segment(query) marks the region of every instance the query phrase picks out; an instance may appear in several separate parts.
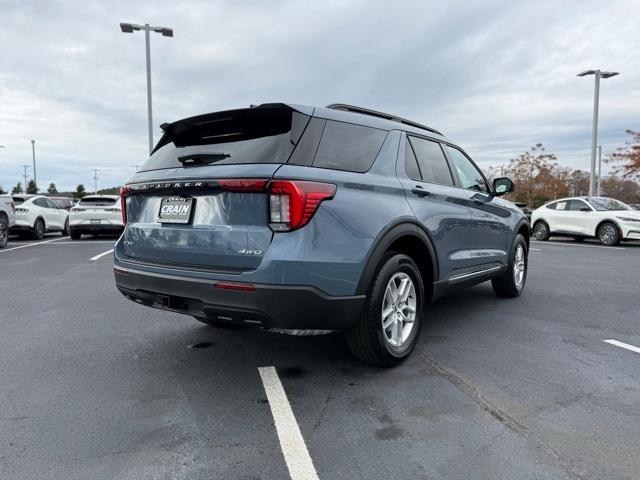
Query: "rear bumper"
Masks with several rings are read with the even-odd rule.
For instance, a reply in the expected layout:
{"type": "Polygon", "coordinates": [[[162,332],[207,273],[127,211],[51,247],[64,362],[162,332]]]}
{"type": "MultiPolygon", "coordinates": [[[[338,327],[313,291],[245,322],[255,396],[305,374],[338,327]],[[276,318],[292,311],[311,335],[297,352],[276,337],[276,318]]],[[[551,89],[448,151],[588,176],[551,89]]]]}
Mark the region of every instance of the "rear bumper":
{"type": "Polygon", "coordinates": [[[31,226],[24,224],[17,224],[17,223],[9,227],[9,233],[14,234],[29,232],[33,230],[33,226],[31,226]]]}
{"type": "Polygon", "coordinates": [[[364,295],[338,297],[327,295],[314,287],[255,284],[255,291],[244,291],[215,288],[215,281],[185,277],[171,276],[116,267],[114,271],[117,288],[129,299],[148,306],[193,316],[206,317],[214,320],[259,325],[270,328],[293,329],[342,330],[350,328],[356,323],[362,311],[364,295]]]}
{"type": "Polygon", "coordinates": [[[113,234],[121,234],[125,226],[121,225],[109,224],[88,224],[84,223],[79,225],[70,225],[70,231],[74,232],[78,232],[82,234],[96,233],[113,234]]]}

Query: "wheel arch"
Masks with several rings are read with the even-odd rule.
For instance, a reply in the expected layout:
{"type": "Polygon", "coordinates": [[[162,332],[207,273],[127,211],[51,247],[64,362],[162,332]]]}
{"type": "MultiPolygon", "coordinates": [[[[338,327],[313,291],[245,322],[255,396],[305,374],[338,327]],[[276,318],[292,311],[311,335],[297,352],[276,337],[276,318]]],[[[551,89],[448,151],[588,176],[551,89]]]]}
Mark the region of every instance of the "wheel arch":
{"type": "MultiPolygon", "coordinates": [[[[516,234],[522,234],[525,239],[526,244],[528,250],[530,245],[531,227],[528,222],[529,221],[522,219],[516,226],[514,230],[516,234]]],[[[544,221],[545,220],[540,219],[535,222],[544,221]]]]}
{"type": "Polygon", "coordinates": [[[357,286],[356,294],[365,294],[379,264],[385,253],[395,251],[406,254],[412,257],[420,269],[425,287],[425,298],[430,301],[433,294],[433,284],[438,278],[438,265],[436,251],[428,234],[415,222],[408,220],[404,220],[398,223],[392,224],[379,234],[369,254],[357,286]]]}
{"type": "Polygon", "coordinates": [[[39,215],[38,215],[34,221],[34,225],[33,227],[35,230],[35,226],[36,222],[40,219],[43,223],[44,229],[45,231],[46,229],[47,224],[43,216],[39,215]]]}
{"type": "Polygon", "coordinates": [[[0,211],[0,219],[2,219],[6,220],[6,223],[8,227],[9,222],[9,218],[7,213],[4,211],[0,211]]]}

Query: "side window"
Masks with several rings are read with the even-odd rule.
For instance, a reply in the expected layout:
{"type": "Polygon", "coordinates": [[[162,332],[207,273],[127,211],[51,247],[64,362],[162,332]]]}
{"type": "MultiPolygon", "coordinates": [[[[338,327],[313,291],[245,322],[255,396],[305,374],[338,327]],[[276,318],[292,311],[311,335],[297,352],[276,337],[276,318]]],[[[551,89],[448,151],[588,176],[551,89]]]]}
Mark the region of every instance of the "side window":
{"type": "Polygon", "coordinates": [[[447,146],[448,151],[455,167],[461,182],[461,186],[464,188],[488,193],[489,189],[481,173],[473,163],[469,159],[469,158],[458,149],[447,146]]]}
{"type": "Polygon", "coordinates": [[[374,128],[365,127],[336,121],[327,121],[322,136],[313,164],[314,167],[318,167],[364,173],[371,167],[387,135],[387,131],[374,128]]]}
{"type": "Polygon", "coordinates": [[[33,201],[33,204],[36,204],[34,205],[44,208],[48,208],[47,203],[46,205],[45,199],[41,198],[38,198],[33,201]]]}
{"type": "Polygon", "coordinates": [[[558,202],[557,205],[556,210],[560,211],[564,211],[568,209],[567,206],[567,202],[565,201],[561,201],[563,202],[558,202]]]}
{"type": "Polygon", "coordinates": [[[57,209],[58,208],[56,204],[52,201],[49,199],[44,199],[47,208],[57,209]]]}
{"type": "Polygon", "coordinates": [[[414,180],[420,181],[421,177],[417,162],[417,160],[412,147],[408,140],[406,144],[405,163],[405,171],[410,178],[414,180]]]}
{"type": "Polygon", "coordinates": [[[589,210],[591,210],[587,205],[586,203],[580,200],[569,200],[567,203],[567,208],[566,206],[565,210],[572,211],[580,211],[585,208],[589,208],[589,210]]]}
{"type": "Polygon", "coordinates": [[[556,203],[558,202],[554,202],[554,203],[549,204],[545,207],[549,209],[555,210],[558,204],[556,203]]]}
{"type": "Polygon", "coordinates": [[[454,186],[453,178],[448,166],[447,160],[439,143],[421,138],[415,137],[409,137],[409,144],[413,147],[421,176],[423,181],[436,184],[454,186]]]}

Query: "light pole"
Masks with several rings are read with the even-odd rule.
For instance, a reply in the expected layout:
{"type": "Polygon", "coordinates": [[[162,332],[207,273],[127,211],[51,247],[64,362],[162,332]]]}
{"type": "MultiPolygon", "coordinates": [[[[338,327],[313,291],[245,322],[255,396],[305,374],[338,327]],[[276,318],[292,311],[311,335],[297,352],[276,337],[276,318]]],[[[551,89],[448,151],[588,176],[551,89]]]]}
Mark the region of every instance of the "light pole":
{"type": "Polygon", "coordinates": [[[22,165],[24,172],[23,176],[24,178],[24,193],[27,193],[27,169],[30,167],[27,165],[22,165]]]}
{"type": "Polygon", "coordinates": [[[592,140],[591,159],[590,181],[589,194],[592,197],[595,193],[595,180],[596,158],[597,133],[598,123],[599,95],[600,78],[606,79],[618,75],[618,72],[613,72],[597,70],[587,70],[576,75],[578,76],[595,75],[594,103],[593,112],[592,140]]]}
{"type": "Polygon", "coordinates": [[[95,168],[93,169],[94,173],[93,179],[94,181],[94,194],[98,195],[97,194],[97,182],[99,178],[98,175],[99,168],[95,168]]]}
{"type": "Polygon", "coordinates": [[[140,25],[129,23],[120,23],[120,28],[123,33],[132,33],[136,31],[144,30],[145,34],[146,58],[147,90],[148,127],[149,143],[149,153],[151,153],[153,149],[152,113],[151,80],[150,53],[150,32],[153,31],[161,34],[166,37],[173,37],[173,29],[165,27],[150,26],[149,24],[140,25]]]}
{"type": "Polygon", "coordinates": [[[601,196],[601,174],[602,152],[602,145],[598,145],[598,163],[597,184],[597,196],[601,196]]]}
{"type": "Polygon", "coordinates": [[[34,183],[37,189],[36,165],[35,146],[35,140],[31,140],[32,147],[33,167],[33,175],[34,183]]]}

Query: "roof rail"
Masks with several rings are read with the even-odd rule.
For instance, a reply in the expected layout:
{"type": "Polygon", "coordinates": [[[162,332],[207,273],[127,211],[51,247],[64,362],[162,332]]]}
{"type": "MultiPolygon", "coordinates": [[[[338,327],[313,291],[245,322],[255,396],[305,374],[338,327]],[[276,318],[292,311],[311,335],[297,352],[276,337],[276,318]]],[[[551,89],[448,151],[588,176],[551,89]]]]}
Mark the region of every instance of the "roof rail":
{"type": "Polygon", "coordinates": [[[336,103],[325,106],[326,108],[351,112],[378,117],[428,131],[439,135],[444,136],[441,132],[433,128],[408,120],[404,118],[373,110],[351,105],[336,103]]]}

